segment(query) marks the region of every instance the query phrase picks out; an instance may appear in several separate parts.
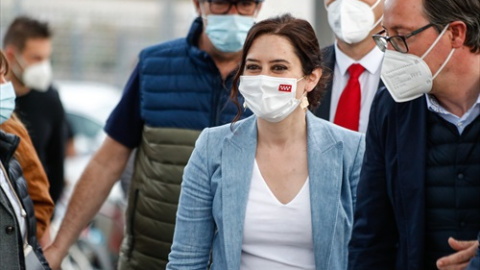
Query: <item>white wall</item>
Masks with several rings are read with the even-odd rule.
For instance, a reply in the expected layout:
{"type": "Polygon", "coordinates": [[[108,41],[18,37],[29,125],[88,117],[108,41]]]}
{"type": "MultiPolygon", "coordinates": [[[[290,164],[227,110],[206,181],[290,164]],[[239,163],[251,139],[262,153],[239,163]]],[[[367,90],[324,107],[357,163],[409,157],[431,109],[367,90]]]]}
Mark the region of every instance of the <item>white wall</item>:
{"type": "Polygon", "coordinates": [[[263,4],[263,8],[259,14],[259,19],[264,19],[273,16],[279,15],[285,13],[290,13],[292,16],[308,20],[313,26],[314,22],[314,0],[266,0],[263,4]]]}

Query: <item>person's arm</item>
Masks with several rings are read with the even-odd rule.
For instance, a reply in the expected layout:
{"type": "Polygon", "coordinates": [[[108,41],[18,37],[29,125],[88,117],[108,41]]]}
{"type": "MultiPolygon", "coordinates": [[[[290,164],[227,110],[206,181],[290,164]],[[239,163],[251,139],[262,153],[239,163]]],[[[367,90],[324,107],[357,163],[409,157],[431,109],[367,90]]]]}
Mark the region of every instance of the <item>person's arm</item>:
{"type": "Polygon", "coordinates": [[[95,154],[88,164],[76,185],[65,216],[58,233],[53,242],[45,251],[45,255],[53,269],[58,269],[68,250],[78,237],[81,231],[94,216],[97,212],[109,194],[112,187],[119,178],[124,169],[126,163],[133,148],[137,147],[140,141],[142,132],[143,122],[140,115],[140,101],[138,85],[139,85],[138,66],[132,74],[125,88],[124,94],[116,108],[114,109],[106,123],[105,130],[108,135],[99,149],[95,154]]]}
{"type": "Polygon", "coordinates": [[[360,175],[360,179],[357,188],[357,197],[352,236],[349,245],[349,270],[391,269],[395,269],[395,265],[397,249],[398,235],[393,209],[387,193],[387,184],[385,166],[385,148],[383,145],[385,140],[382,133],[383,128],[383,121],[380,112],[377,112],[378,95],[372,106],[368,129],[366,135],[366,150],[360,175]]]}
{"type": "Polygon", "coordinates": [[[52,243],[45,251],[45,256],[53,269],[58,269],[69,248],[76,240],[82,230],[95,215],[109,194],[111,189],[121,174],[132,150],[109,137],[107,137],[100,148],[96,153],[87,166],[75,187],[72,198],[69,203],[68,208],[57,235],[52,243]]]}
{"type": "Polygon", "coordinates": [[[197,141],[195,148],[184,172],[182,185],[177,214],[173,243],[167,266],[167,270],[175,270],[186,269],[184,270],[204,269],[208,268],[209,257],[215,228],[215,224],[212,213],[212,207],[213,195],[211,192],[210,182],[211,173],[209,170],[209,160],[208,129],[202,133],[197,141]]]}
{"type": "Polygon", "coordinates": [[[467,241],[459,241],[451,237],[448,240],[449,245],[457,252],[447,256],[445,256],[437,260],[437,267],[441,270],[461,270],[466,269],[468,265],[472,258],[474,258],[477,251],[479,247],[479,240],[467,241]]]}

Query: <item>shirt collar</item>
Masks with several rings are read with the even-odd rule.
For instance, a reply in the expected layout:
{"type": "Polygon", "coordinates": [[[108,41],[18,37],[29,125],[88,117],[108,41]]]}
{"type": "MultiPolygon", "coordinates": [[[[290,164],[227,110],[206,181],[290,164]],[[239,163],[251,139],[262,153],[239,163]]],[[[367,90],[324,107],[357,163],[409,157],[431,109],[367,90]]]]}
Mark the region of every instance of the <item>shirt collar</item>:
{"type": "Polygon", "coordinates": [[[339,49],[337,41],[335,41],[335,52],[336,62],[339,68],[342,75],[346,74],[347,70],[352,64],[357,63],[361,64],[369,73],[374,74],[380,69],[383,60],[384,54],[376,45],[371,51],[358,61],[356,61],[348,56],[339,49]]]}
{"type": "MultiPolygon", "coordinates": [[[[435,96],[434,96],[430,94],[425,94],[426,98],[427,107],[430,111],[441,114],[451,114],[451,113],[438,103],[438,101],[435,96]]],[[[480,106],[480,94],[477,98],[476,102],[473,105],[468,111],[472,110],[475,106],[480,106]]]]}

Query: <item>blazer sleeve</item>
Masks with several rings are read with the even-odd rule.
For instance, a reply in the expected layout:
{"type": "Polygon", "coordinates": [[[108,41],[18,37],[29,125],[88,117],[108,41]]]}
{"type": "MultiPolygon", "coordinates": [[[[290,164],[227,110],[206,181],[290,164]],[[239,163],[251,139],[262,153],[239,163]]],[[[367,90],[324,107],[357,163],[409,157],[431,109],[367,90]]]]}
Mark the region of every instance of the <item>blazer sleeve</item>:
{"type": "Polygon", "coordinates": [[[382,115],[384,112],[378,111],[378,94],[371,108],[368,130],[366,134],[366,150],[360,175],[360,180],[357,187],[357,197],[352,236],[349,245],[349,270],[372,269],[395,269],[396,253],[396,249],[398,236],[393,209],[389,198],[384,156],[385,156],[384,138],[385,134],[382,133],[385,128],[382,115]]]}
{"type": "Polygon", "coordinates": [[[27,131],[21,123],[17,119],[12,117],[1,125],[1,129],[8,133],[12,133],[20,137],[20,143],[16,151],[16,156],[21,166],[28,188],[28,192],[33,204],[37,227],[37,239],[41,239],[45,231],[48,227],[54,210],[54,205],[49,193],[49,183],[46,174],[27,131]]]}
{"type": "Polygon", "coordinates": [[[209,159],[211,156],[207,151],[213,147],[208,145],[209,138],[209,130],[207,129],[202,132],[197,141],[191,157],[184,171],[183,179],[178,208],[173,243],[167,266],[167,270],[172,270],[187,269],[191,270],[198,269],[207,269],[210,255],[215,228],[215,226],[212,210],[213,195],[210,188],[210,181],[211,174],[209,170],[209,159]]]}

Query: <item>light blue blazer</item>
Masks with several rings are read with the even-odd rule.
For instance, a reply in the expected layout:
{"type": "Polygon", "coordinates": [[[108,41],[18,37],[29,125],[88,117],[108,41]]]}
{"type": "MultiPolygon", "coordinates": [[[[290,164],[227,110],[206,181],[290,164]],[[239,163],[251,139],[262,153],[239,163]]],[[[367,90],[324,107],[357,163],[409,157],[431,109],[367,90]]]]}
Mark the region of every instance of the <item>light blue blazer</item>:
{"type": "MultiPolygon", "coordinates": [[[[205,129],[198,139],[193,153],[185,169],[178,209],[174,238],[167,269],[207,269],[210,259],[212,260],[211,270],[238,270],[240,266],[244,222],[247,202],[257,145],[257,121],[254,115],[233,125],[205,129]]],[[[343,270],[347,269],[348,243],[352,228],[356,189],[364,152],[364,135],[338,127],[307,112],[307,126],[308,162],[313,238],[316,270],[343,270]]]]}

